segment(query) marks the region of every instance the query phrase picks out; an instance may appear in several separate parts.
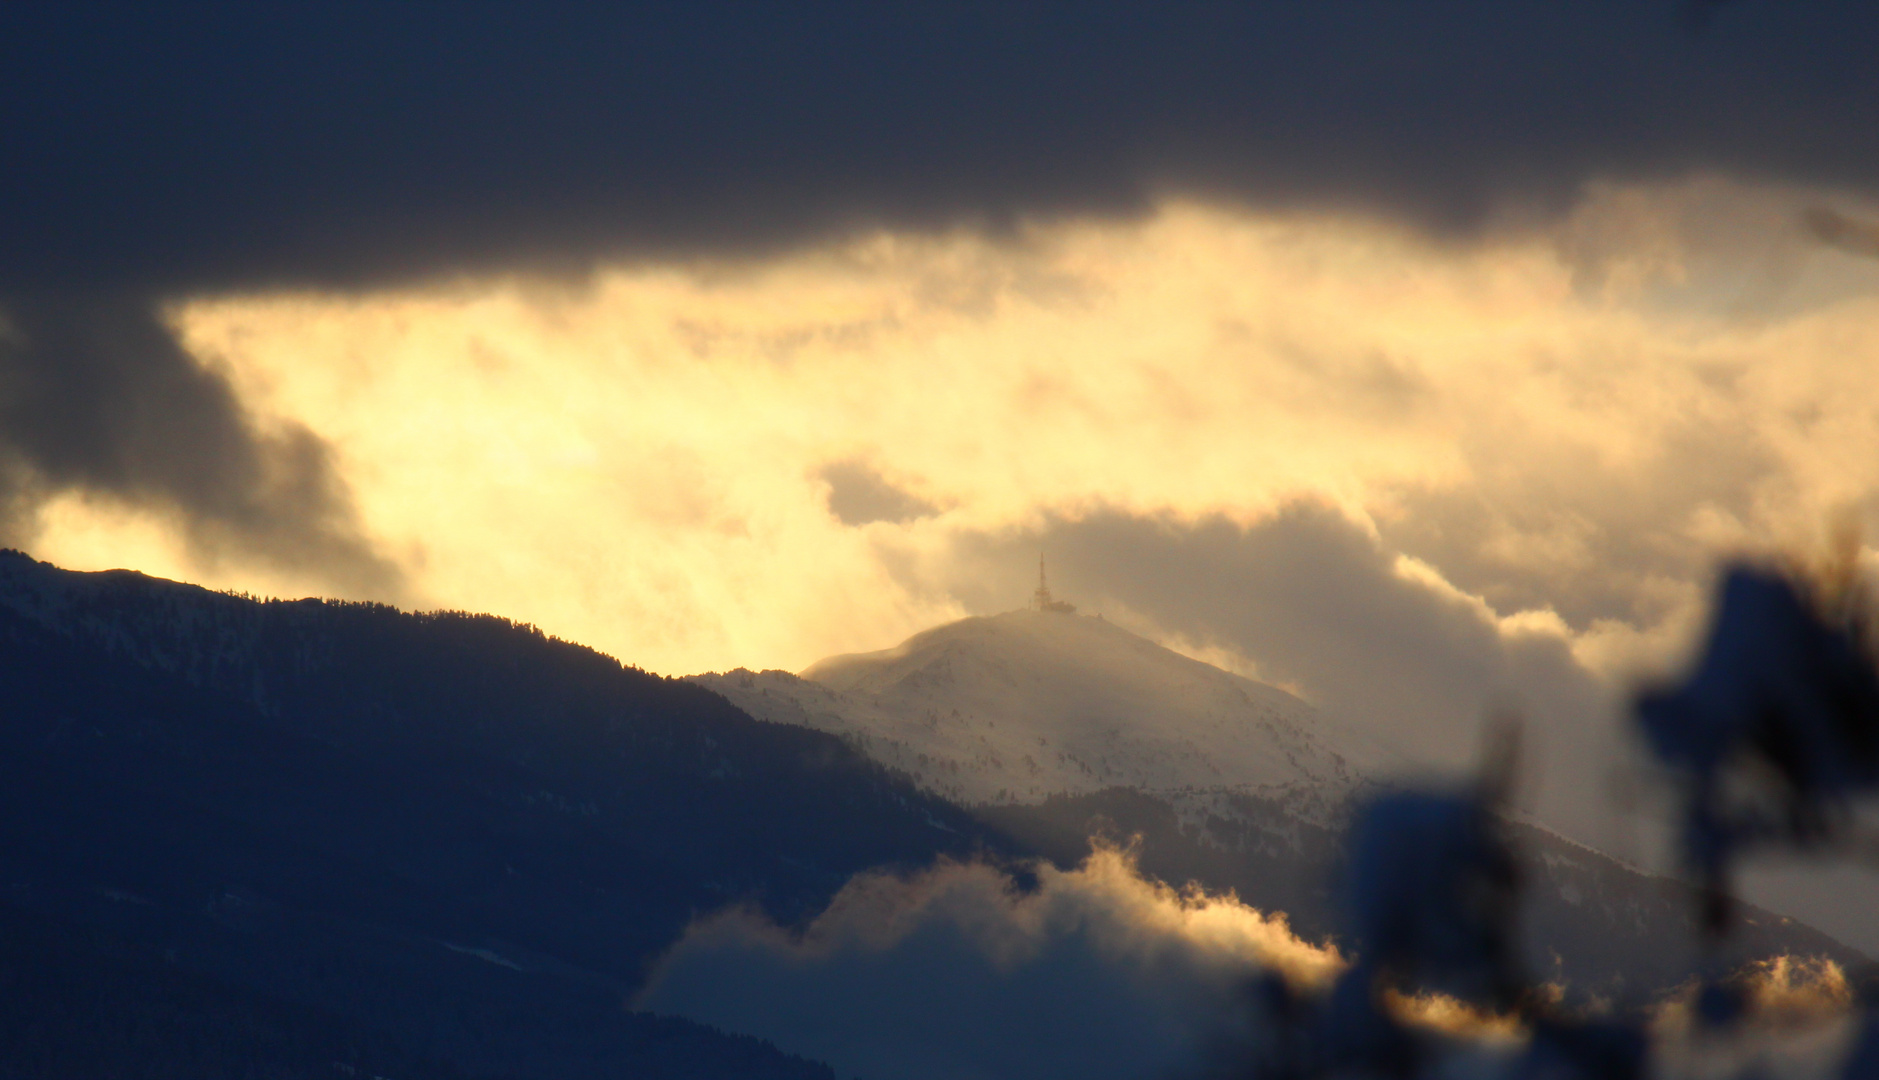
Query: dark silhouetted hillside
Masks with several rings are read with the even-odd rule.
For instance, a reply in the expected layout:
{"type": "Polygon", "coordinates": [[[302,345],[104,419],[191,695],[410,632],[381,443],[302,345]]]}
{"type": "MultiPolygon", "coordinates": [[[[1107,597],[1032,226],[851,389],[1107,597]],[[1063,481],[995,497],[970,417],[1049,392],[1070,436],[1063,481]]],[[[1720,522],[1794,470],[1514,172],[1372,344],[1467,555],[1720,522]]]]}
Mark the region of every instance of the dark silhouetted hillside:
{"type": "Polygon", "coordinates": [[[387,1035],[327,1010],[290,1002],[189,972],[119,942],[114,947],[95,933],[67,927],[55,918],[0,905],[0,1078],[7,1080],[68,1080],[85,1077],[141,1078],[189,1077],[193,1080],[337,1080],[344,1077],[396,1076],[400,1080],[464,1080],[466,1074],[456,1067],[417,1055],[387,1035]]]}
{"type": "MultiPolygon", "coordinates": [[[[694,914],[734,903],[755,903],[787,923],[815,912],[857,870],[969,854],[985,842],[984,826],[818,732],[755,721],[704,689],[650,675],[502,619],[317,601],[260,602],[123,573],[75,575],[12,553],[0,558],[0,897],[20,919],[56,919],[107,944],[84,955],[138,957],[135,978],[93,958],[25,965],[73,994],[91,971],[129,995],[136,979],[202,979],[360,1026],[426,1060],[526,1076],[827,1076],[826,1069],[697,1026],[628,1013],[622,1003],[694,914]]],[[[220,1005],[203,1004],[202,1024],[221,1024],[220,1005]]]]}

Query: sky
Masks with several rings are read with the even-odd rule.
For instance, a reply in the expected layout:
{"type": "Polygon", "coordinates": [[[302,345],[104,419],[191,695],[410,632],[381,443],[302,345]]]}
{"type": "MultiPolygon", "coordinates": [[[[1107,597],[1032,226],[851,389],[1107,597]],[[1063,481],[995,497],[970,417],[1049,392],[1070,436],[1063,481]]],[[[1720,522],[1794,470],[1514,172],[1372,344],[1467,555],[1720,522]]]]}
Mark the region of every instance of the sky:
{"type": "Polygon", "coordinates": [[[1179,650],[1285,687],[1443,765],[1472,761],[1484,714],[1521,713],[1538,761],[1530,805],[1573,834],[1616,849],[1624,700],[1689,649],[1719,560],[1741,554],[1814,558],[1842,520],[1879,529],[1875,336],[1879,331],[1878,13],[1859,3],[1612,3],[679,6],[628,10],[465,3],[446,21],[427,5],[9,6],[0,16],[0,126],[17,166],[0,174],[0,541],[71,568],[129,567],[221,588],[498,612],[661,673],[804,666],[830,653],[883,648],[938,622],[1021,606],[1042,553],[1059,594],[1179,650]]]}

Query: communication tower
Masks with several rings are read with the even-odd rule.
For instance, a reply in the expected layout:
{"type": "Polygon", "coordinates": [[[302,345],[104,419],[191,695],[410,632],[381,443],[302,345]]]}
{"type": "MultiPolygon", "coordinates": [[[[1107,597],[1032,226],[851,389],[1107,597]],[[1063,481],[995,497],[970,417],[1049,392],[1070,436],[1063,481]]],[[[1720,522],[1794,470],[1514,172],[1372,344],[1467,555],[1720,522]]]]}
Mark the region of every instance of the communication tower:
{"type": "Polygon", "coordinates": [[[1076,611],[1075,605],[1064,601],[1054,600],[1047,584],[1044,557],[1040,554],[1039,567],[1039,583],[1033,595],[1032,608],[1040,612],[1071,614],[1076,611]]]}

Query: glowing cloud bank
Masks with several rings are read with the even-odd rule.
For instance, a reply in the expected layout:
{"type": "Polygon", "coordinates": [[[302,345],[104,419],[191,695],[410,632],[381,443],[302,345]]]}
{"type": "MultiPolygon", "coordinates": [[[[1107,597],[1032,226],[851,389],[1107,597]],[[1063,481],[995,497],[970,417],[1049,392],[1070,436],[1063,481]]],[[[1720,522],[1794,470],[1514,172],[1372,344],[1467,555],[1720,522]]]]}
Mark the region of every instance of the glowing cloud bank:
{"type": "Polygon", "coordinates": [[[1292,936],[1282,916],[1265,916],[1231,898],[1177,892],[1139,877],[1124,853],[1101,849],[1069,873],[1039,866],[1035,888],[1023,892],[1004,872],[979,864],[945,864],[908,879],[873,874],[855,879],[799,938],[750,913],[729,913],[696,925],[665,960],[637,1005],[755,1034],[835,1066],[841,1074],[925,1078],[1051,1076],[1142,1077],[1193,1066],[1248,1034],[1245,983],[1262,968],[1276,969],[1306,985],[1325,984],[1345,963],[1334,948],[1314,946],[1292,936]]]}
{"type": "MultiPolygon", "coordinates": [[[[204,299],[176,314],[190,350],[231,375],[246,405],[326,439],[367,534],[406,574],[419,601],[506,612],[661,670],[801,665],[833,652],[876,647],[968,608],[954,553],[963,538],[1002,536],[1102,509],[1181,525],[1210,514],[1251,525],[1301,496],[1328,502],[1426,571],[1527,629],[1563,631],[1595,667],[1624,666],[1640,636],[1678,624],[1716,547],[1783,539],[1874,486],[1863,426],[1879,395],[1865,371],[1879,271],[1808,240],[1776,194],[1701,187],[1610,193],[1552,232],[1449,247],[1374,221],[1240,213],[1174,204],[1142,223],[1042,225],[1009,238],[876,236],[759,262],[618,268],[577,289],[496,281],[418,293],[204,299]]],[[[46,512],[36,551],[86,565],[132,528],[70,498],[46,512]]],[[[123,536],[142,564],[237,585],[309,590],[325,583],[231,565],[205,570],[123,536]]],[[[997,582],[1017,604],[1027,568],[1013,565],[997,582]]],[[[1087,597],[1101,583],[1064,580],[1087,597]]]]}

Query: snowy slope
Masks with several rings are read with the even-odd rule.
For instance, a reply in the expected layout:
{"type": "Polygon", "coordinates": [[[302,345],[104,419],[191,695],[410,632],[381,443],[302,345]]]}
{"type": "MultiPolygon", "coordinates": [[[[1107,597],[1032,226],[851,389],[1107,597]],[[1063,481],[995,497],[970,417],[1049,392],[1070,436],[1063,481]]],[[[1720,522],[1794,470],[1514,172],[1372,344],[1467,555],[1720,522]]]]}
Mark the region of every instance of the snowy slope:
{"type": "Polygon", "coordinates": [[[818,728],[852,739],[883,763],[911,772],[926,787],[963,803],[1034,802],[1053,794],[1081,794],[1119,786],[1172,795],[1224,790],[1339,800],[1360,782],[1396,773],[1402,765],[1394,753],[1282,691],[1180,655],[1096,617],[1026,610],[964,620],[923,632],[891,650],[823,659],[797,677],[781,671],[738,671],[692,677],[757,717],[818,728]]]}
{"type": "MultiPolygon", "coordinates": [[[[1092,832],[1139,837],[1144,870],[1171,882],[1193,880],[1289,916],[1294,926],[1313,936],[1335,933],[1340,917],[1332,901],[1349,799],[1371,784],[1389,784],[1411,769],[1398,755],[1287,693],[1172,652],[1096,617],[1020,610],[941,626],[883,652],[829,658],[797,674],[740,670],[692,677],[756,717],[834,732],[868,754],[1063,863],[1082,857],[1092,832]]],[[[1516,816],[1508,823],[1526,867],[1520,947],[1530,970],[1569,988],[1574,1000],[1642,1001],[1688,978],[1698,951],[1688,887],[1650,876],[1516,816]]],[[[1864,959],[1814,929],[1747,907],[1734,945],[1740,956],[1823,955],[1849,965],[1864,959]]]]}

